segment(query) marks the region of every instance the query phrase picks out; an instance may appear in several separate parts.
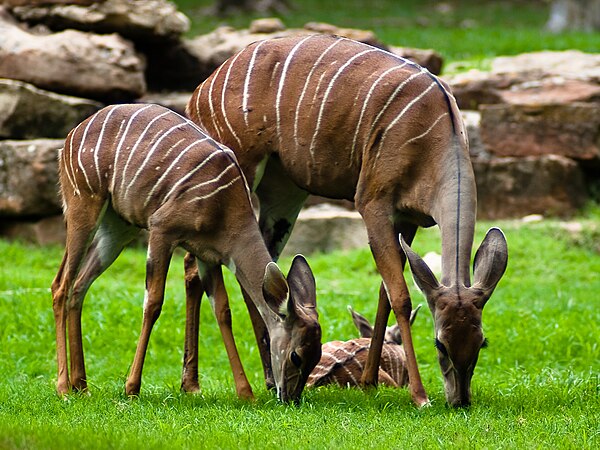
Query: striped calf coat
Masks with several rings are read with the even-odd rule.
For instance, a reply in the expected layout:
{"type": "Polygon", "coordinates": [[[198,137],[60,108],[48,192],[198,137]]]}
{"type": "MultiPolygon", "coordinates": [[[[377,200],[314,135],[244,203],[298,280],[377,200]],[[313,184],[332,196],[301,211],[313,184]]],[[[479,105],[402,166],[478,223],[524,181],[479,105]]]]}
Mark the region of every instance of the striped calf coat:
{"type": "MultiPolygon", "coordinates": [[[[361,334],[361,338],[354,339],[347,341],[333,341],[323,344],[321,359],[309,377],[307,385],[316,387],[331,384],[337,384],[344,387],[358,386],[367,360],[373,329],[368,320],[358,313],[349,308],[356,326],[361,334]]],[[[393,387],[401,387],[408,384],[408,372],[406,368],[406,357],[397,324],[387,328],[384,340],[378,377],[379,382],[385,385],[393,387]]],[[[410,324],[413,323],[421,306],[419,305],[411,314],[410,324]]]]}

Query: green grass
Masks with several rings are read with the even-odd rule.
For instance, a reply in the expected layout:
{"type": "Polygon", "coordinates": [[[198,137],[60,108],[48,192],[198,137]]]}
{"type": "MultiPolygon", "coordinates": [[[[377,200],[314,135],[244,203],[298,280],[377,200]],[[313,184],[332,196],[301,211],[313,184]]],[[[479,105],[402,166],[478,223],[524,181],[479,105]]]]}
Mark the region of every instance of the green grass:
{"type": "MultiPolygon", "coordinates": [[[[501,55],[513,55],[528,51],[578,49],[589,52],[600,52],[600,33],[567,32],[556,35],[545,32],[544,26],[549,16],[549,2],[540,0],[488,0],[484,1],[468,0],[442,2],[450,7],[449,12],[439,7],[440,2],[431,0],[374,0],[367,2],[360,0],[291,0],[294,9],[279,16],[288,27],[300,27],[310,21],[327,22],[342,27],[349,27],[373,30],[383,42],[391,45],[434,49],[441,53],[447,63],[453,63],[450,70],[456,71],[474,67],[487,68],[491,58],[501,55]]],[[[229,25],[239,29],[248,27],[250,21],[265,14],[238,14],[223,19],[207,15],[206,10],[213,0],[176,0],[177,5],[193,20],[190,36],[211,32],[218,25],[229,25]]]]}
{"type": "MultiPolygon", "coordinates": [[[[600,258],[597,229],[600,210],[594,207],[584,215],[585,233],[571,237],[554,221],[519,226],[511,222],[501,223],[509,243],[510,258],[507,272],[484,311],[484,326],[491,345],[482,354],[473,381],[473,407],[461,411],[445,407],[441,377],[433,348],[431,314],[422,310],[413,328],[420,369],[433,406],[420,410],[412,406],[407,390],[385,388],[368,392],[331,388],[307,390],[299,407],[280,405],[264,387],[259,359],[247,314],[233,278],[226,272],[238,347],[257,398],[254,404],[236,400],[226,355],[208,302],[204,302],[201,313],[201,395],[192,396],[179,393],[183,340],[184,309],[181,253],[175,257],[169,275],[165,306],[151,338],[140,399],[130,400],[123,393],[124,381],[133,357],[141,323],[145,251],[129,248],[92,287],[86,299],[83,322],[90,395],[73,395],[64,401],[55,395],[54,325],[49,287],[62,255],[61,247],[40,248],[1,240],[0,307],[0,448],[363,448],[597,448],[600,443],[600,363],[599,358],[600,318],[600,258]]],[[[318,305],[325,340],[353,338],[356,334],[345,306],[349,304],[372,320],[375,314],[379,280],[368,249],[309,257],[317,279],[318,305]]],[[[437,229],[420,230],[413,247],[421,254],[441,249],[437,229]]],[[[407,273],[414,303],[424,302],[407,273]]],[[[482,223],[477,227],[477,246],[489,224],[482,223]]],[[[280,263],[285,272],[291,262],[286,258],[280,263]]]]}

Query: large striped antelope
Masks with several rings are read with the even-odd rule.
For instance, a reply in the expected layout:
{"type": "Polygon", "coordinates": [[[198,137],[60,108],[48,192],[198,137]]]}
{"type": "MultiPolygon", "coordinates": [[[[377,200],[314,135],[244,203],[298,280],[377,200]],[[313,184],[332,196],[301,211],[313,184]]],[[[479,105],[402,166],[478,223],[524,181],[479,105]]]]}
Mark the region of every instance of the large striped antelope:
{"type": "MultiPolygon", "coordinates": [[[[212,301],[234,373],[239,396],[253,397],[243,371],[231,332],[231,318],[220,265],[228,265],[254,303],[269,331],[275,381],[281,399],[297,401],[310,371],[318,361],[320,353],[320,329],[316,310],[315,283],[309,266],[301,256],[296,257],[286,280],[266,249],[252,208],[247,185],[233,152],[208,136],[188,119],[158,105],[119,105],[106,107],[81,123],[69,133],[59,157],[60,180],[67,231],[66,250],[52,289],[56,329],[58,370],[57,391],[65,395],[70,389],[83,390],[87,388],[81,332],[81,315],[84,296],[91,284],[117,257],[125,245],[143,229],[149,230],[142,331],[126,385],[126,394],[135,395],[140,392],[142,369],[151,330],[161,311],[167,272],[172,254],[177,245],[186,249],[201,269],[201,282],[195,284],[197,301],[188,305],[196,318],[186,330],[185,361],[194,360],[195,382],[182,385],[184,390],[197,390],[198,315],[201,295],[205,291],[212,301]],[[295,352],[301,344],[311,356],[297,366],[280,357],[295,352]],[[71,377],[67,367],[67,328],[71,377]],[[246,381],[246,385],[240,385],[238,378],[246,381]]],[[[192,375],[184,373],[183,381],[192,375]]]]}
{"type": "MultiPolygon", "coordinates": [[[[345,387],[354,387],[359,386],[363,371],[365,367],[373,333],[373,328],[366,318],[349,307],[350,312],[361,337],[345,341],[332,341],[322,344],[322,354],[321,359],[308,378],[307,385],[317,387],[331,384],[335,384],[345,387]]],[[[393,387],[401,387],[408,384],[408,374],[406,368],[406,359],[398,326],[397,324],[386,329],[381,356],[381,362],[378,373],[378,382],[393,387]]],[[[411,312],[410,323],[412,325],[421,306],[420,304],[411,312]]]]}
{"type": "MultiPolygon", "coordinates": [[[[395,313],[405,347],[412,399],[418,406],[429,403],[419,373],[409,325],[411,301],[402,270],[407,254],[416,283],[425,291],[434,319],[438,356],[444,379],[446,398],[450,405],[467,405],[471,402],[470,383],[480,350],[485,343],[481,322],[483,308],[506,269],[507,247],[503,233],[495,227],[488,232],[474,259],[474,284],[470,279],[470,263],[476,213],[476,190],[465,129],[455,100],[446,84],[416,64],[382,50],[341,37],[316,35],[255,42],[229,59],[196,89],[188,104],[187,114],[211,135],[228,145],[236,154],[247,179],[260,199],[259,223],[268,249],[275,260],[282,251],[307,194],[352,200],[365,221],[374,260],[383,280],[369,360],[362,382],[375,385],[385,326],[391,307],[395,313]],[[408,248],[419,226],[431,226],[438,223],[442,240],[442,277],[439,283],[420,258],[408,248]]],[[[267,332],[254,312],[255,331],[259,337],[267,332]]],[[[268,368],[268,351],[262,349],[263,363],[268,368]]]]}

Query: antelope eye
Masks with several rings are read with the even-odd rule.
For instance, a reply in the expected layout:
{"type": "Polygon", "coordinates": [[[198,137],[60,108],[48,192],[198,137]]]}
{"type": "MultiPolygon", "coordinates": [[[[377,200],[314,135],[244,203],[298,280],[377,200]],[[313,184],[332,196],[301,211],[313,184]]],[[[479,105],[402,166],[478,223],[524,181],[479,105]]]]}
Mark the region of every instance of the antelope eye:
{"type": "Polygon", "coordinates": [[[446,348],[436,337],[434,344],[437,350],[441,352],[443,355],[448,356],[448,353],[446,348]]]}
{"type": "Polygon", "coordinates": [[[290,355],[290,359],[293,364],[297,367],[299,368],[301,365],[302,361],[299,355],[294,351],[292,351],[290,355]]]}

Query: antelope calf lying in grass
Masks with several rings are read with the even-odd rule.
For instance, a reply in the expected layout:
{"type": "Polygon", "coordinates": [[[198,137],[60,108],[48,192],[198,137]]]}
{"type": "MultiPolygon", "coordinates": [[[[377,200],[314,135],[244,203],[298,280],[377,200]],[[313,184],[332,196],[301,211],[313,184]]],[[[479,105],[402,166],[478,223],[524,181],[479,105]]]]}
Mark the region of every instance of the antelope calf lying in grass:
{"type": "MultiPolygon", "coordinates": [[[[308,378],[307,385],[316,387],[331,384],[337,384],[344,387],[353,387],[359,385],[367,359],[373,333],[373,328],[366,318],[348,307],[355,325],[359,331],[361,337],[347,341],[332,341],[323,344],[321,359],[308,378]]],[[[386,329],[377,381],[387,386],[400,387],[408,384],[408,372],[406,368],[406,357],[403,347],[399,328],[397,324],[386,329]]],[[[410,323],[412,325],[421,306],[421,304],[411,312],[410,323]]]]}
{"type": "Polygon", "coordinates": [[[197,320],[187,325],[184,362],[193,362],[196,373],[183,372],[182,388],[187,391],[197,390],[197,355],[200,298],[205,291],[211,300],[232,366],[239,397],[252,397],[252,392],[243,371],[231,332],[231,318],[220,265],[229,266],[254,304],[269,332],[276,387],[280,400],[298,400],[308,375],[319,360],[321,350],[320,331],[316,309],[315,282],[309,266],[300,255],[294,259],[287,281],[267,251],[252,209],[248,188],[236,158],[232,151],[209,137],[194,123],[162,106],[137,104],[108,106],[84,121],[70,132],[59,155],[60,182],[67,233],[66,251],[52,287],[56,332],[58,371],[57,392],[65,395],[70,389],[83,390],[87,388],[82,341],[81,316],[84,297],[92,282],[105,271],[141,229],[149,230],[142,332],[126,386],[126,394],[135,395],[140,391],[143,365],[152,328],[161,313],[168,267],[174,249],[179,246],[193,255],[186,259],[187,267],[195,259],[200,270],[200,283],[195,285],[196,300],[188,302],[188,314],[197,320]],[[297,353],[303,354],[302,364],[296,364],[297,353]],[[70,356],[70,379],[67,358],[67,342],[70,356]]]}

